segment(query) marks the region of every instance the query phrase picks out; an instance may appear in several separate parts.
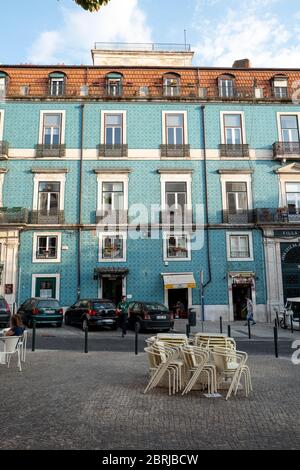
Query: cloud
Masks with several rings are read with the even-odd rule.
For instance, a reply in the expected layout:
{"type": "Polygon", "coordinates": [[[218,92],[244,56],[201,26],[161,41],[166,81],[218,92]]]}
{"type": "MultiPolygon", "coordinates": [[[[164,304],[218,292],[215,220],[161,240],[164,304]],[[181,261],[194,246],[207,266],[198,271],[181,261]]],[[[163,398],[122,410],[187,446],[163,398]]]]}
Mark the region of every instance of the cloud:
{"type": "Polygon", "coordinates": [[[92,13],[86,12],[78,8],[70,8],[60,7],[62,15],[63,22],[61,27],[54,31],[46,31],[41,33],[31,47],[28,53],[28,61],[37,64],[65,63],[67,64],[90,63],[90,51],[95,42],[152,42],[151,35],[151,30],[147,23],[147,19],[145,14],[139,5],[139,0],[115,0],[110,4],[103,8],[97,13],[92,13]]]}
{"type": "MultiPolygon", "coordinates": [[[[196,47],[197,58],[201,60],[201,65],[231,66],[236,59],[249,58],[253,66],[260,67],[297,67],[300,62],[300,34],[297,24],[280,18],[272,7],[281,0],[254,0],[240,3],[240,7],[233,7],[229,0],[229,7],[215,18],[209,19],[208,9],[213,8],[220,13],[220,0],[198,0],[193,26],[197,31],[198,40],[196,47]],[[206,15],[206,20],[198,27],[201,15],[206,15]]],[[[294,20],[298,19],[294,15],[294,20]]]]}

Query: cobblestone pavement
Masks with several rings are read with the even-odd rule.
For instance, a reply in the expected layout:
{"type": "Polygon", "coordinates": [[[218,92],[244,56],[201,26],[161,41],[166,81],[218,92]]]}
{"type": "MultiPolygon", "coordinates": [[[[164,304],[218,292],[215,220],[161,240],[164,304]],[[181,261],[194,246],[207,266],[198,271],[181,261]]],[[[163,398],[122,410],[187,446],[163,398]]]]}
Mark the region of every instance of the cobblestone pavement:
{"type": "MultiPolygon", "coordinates": [[[[136,356],[132,352],[104,351],[85,354],[78,351],[46,349],[28,353],[26,362],[21,373],[17,370],[15,357],[10,369],[0,365],[1,396],[0,407],[1,422],[6,424],[1,436],[1,449],[139,449],[156,450],[173,449],[177,450],[192,449],[300,449],[300,410],[298,405],[300,389],[300,366],[294,366],[287,357],[278,359],[264,355],[249,356],[249,362],[252,373],[254,392],[247,400],[242,393],[226,402],[224,398],[207,399],[197,390],[183,397],[179,395],[169,397],[166,389],[155,389],[144,396],[143,390],[147,382],[147,359],[144,353],[136,356]]],[[[130,340],[119,338],[120,342],[130,340]]]]}

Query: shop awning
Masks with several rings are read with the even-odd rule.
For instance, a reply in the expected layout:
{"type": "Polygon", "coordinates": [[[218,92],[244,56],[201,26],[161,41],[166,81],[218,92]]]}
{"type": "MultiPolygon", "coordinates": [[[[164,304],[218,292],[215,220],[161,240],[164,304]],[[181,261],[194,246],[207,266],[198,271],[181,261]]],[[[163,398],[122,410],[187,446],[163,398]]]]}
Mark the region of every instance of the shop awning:
{"type": "Polygon", "coordinates": [[[193,273],[189,273],[187,274],[164,274],[162,275],[163,277],[165,289],[172,289],[191,288],[196,288],[196,284],[193,273]]]}

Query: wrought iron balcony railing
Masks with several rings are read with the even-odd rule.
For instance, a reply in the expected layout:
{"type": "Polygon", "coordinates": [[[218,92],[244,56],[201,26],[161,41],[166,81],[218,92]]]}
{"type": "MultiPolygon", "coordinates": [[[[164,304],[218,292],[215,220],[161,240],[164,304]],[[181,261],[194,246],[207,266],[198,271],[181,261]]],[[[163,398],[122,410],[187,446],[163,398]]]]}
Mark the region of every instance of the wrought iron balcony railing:
{"type": "Polygon", "coordinates": [[[37,144],[36,147],[36,158],[61,158],[65,157],[66,153],[66,145],[64,144],[57,145],[49,144],[37,144]]]}
{"type": "Polygon", "coordinates": [[[220,154],[221,158],[245,158],[249,157],[249,145],[247,144],[220,144],[220,154]]]}
{"type": "Polygon", "coordinates": [[[24,208],[19,207],[11,208],[4,207],[0,208],[0,225],[11,224],[27,224],[28,222],[28,210],[24,208]]]}
{"type": "Polygon", "coordinates": [[[102,144],[100,145],[99,146],[99,157],[102,158],[126,158],[128,155],[128,145],[126,144],[119,144],[121,145],[113,144],[102,144]]]}
{"type": "Polygon", "coordinates": [[[236,224],[245,224],[254,223],[254,214],[253,210],[248,210],[244,209],[246,210],[239,210],[233,211],[223,210],[223,223],[236,224]]]}
{"type": "Polygon", "coordinates": [[[39,210],[35,211],[31,211],[31,215],[30,222],[32,224],[43,224],[47,225],[58,224],[63,224],[64,222],[64,211],[53,210],[51,211],[44,211],[39,210]]]}
{"type": "Polygon", "coordinates": [[[300,142],[275,142],[273,145],[273,153],[274,159],[296,159],[300,158],[300,142]]]}
{"type": "Polygon", "coordinates": [[[300,210],[295,207],[285,207],[283,208],[259,208],[255,210],[255,221],[258,225],[263,224],[275,224],[296,223],[300,223],[300,210]]]}
{"type": "Polygon", "coordinates": [[[173,86],[169,85],[167,86],[163,86],[163,96],[166,97],[172,98],[173,97],[180,97],[181,95],[181,91],[180,86],[173,86]]]}
{"type": "Polygon", "coordinates": [[[160,224],[161,224],[167,228],[170,227],[176,227],[180,228],[183,226],[189,226],[193,224],[193,213],[192,209],[187,209],[181,210],[183,209],[174,210],[170,209],[167,209],[160,212],[160,224]]]}
{"type": "Polygon", "coordinates": [[[103,209],[104,210],[98,210],[96,213],[96,224],[114,226],[122,225],[126,225],[128,222],[128,211],[126,210],[111,210],[111,211],[103,209]]]}
{"type": "Polygon", "coordinates": [[[9,143],[6,141],[0,141],[0,159],[6,159],[8,158],[9,148],[9,143]]]}
{"type": "Polygon", "coordinates": [[[36,258],[39,259],[56,259],[57,257],[57,250],[54,248],[47,250],[41,249],[36,252],[36,258]]]}
{"type": "Polygon", "coordinates": [[[175,145],[173,144],[164,144],[160,145],[160,150],[161,158],[189,158],[190,156],[190,145],[188,144],[175,145]]]}
{"type": "Polygon", "coordinates": [[[250,254],[249,251],[232,251],[230,254],[230,258],[242,259],[249,258],[250,258],[250,254]]]}

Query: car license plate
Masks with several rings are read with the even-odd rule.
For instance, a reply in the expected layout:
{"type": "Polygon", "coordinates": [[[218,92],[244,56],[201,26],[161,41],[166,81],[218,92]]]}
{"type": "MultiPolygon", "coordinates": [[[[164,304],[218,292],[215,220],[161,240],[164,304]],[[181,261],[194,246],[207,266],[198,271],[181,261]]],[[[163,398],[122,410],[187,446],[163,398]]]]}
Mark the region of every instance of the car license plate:
{"type": "Polygon", "coordinates": [[[44,310],[44,313],[49,314],[54,314],[55,312],[55,310],[44,310]]]}
{"type": "Polygon", "coordinates": [[[103,322],[105,323],[112,324],[113,322],[113,320],[111,319],[104,319],[103,322]]]}
{"type": "Polygon", "coordinates": [[[166,316],[162,315],[157,315],[157,317],[155,318],[160,319],[166,319],[166,316]]]}

